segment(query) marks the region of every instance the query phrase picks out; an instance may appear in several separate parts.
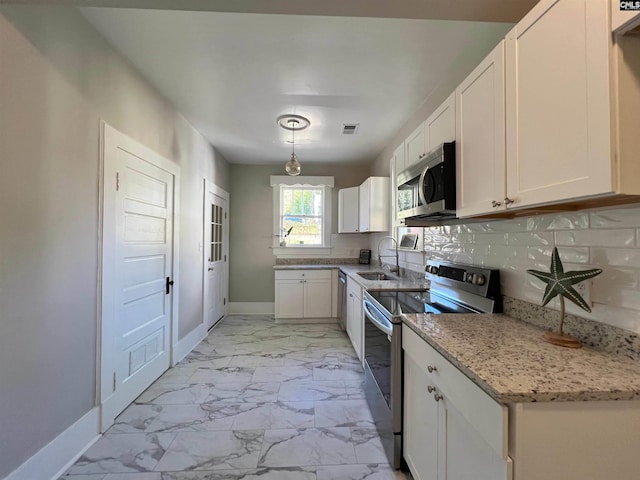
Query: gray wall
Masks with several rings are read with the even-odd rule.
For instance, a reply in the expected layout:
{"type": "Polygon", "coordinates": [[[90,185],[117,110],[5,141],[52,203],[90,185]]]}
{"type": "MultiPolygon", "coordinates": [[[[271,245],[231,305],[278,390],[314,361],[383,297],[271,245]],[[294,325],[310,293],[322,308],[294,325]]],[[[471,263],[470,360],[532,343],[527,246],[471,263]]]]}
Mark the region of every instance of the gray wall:
{"type": "MultiPolygon", "coordinates": [[[[274,278],[273,267],[275,263],[275,257],[272,250],[273,218],[273,201],[270,175],[285,175],[284,166],[287,159],[283,159],[282,165],[263,166],[234,164],[230,165],[230,192],[231,196],[230,225],[230,302],[274,302],[274,278]]],[[[369,166],[353,166],[305,164],[301,157],[302,175],[334,176],[335,184],[332,201],[332,233],[338,233],[338,189],[359,185],[369,176],[369,166]]]]}
{"type": "Polygon", "coordinates": [[[98,209],[98,151],[99,123],[101,119],[181,166],[180,257],[180,337],[192,330],[202,319],[201,257],[203,178],[210,179],[222,187],[229,189],[228,164],[184,119],[71,8],[0,6],[0,449],[0,479],[4,477],[94,407],[95,388],[98,209]]]}

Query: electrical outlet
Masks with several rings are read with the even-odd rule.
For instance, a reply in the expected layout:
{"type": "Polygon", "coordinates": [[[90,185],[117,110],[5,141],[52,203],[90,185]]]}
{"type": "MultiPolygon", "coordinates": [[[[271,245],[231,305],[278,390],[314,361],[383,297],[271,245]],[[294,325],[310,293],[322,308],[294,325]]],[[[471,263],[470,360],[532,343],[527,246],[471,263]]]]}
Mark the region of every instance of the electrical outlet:
{"type": "Polygon", "coordinates": [[[584,281],[577,284],[573,285],[573,287],[580,295],[591,308],[594,306],[591,300],[591,291],[592,281],[593,280],[589,279],[584,281]]]}

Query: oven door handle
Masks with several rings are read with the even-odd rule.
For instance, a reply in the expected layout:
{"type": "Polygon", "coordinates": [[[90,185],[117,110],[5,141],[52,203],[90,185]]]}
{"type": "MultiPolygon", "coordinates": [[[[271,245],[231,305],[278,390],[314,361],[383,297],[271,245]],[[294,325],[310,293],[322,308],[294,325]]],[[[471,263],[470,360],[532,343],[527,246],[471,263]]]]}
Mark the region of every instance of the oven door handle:
{"type": "Polygon", "coordinates": [[[366,316],[371,322],[375,326],[380,330],[389,336],[392,336],[392,327],[390,327],[384,323],[379,319],[378,315],[382,316],[378,309],[370,302],[367,300],[363,300],[363,309],[366,316]]]}

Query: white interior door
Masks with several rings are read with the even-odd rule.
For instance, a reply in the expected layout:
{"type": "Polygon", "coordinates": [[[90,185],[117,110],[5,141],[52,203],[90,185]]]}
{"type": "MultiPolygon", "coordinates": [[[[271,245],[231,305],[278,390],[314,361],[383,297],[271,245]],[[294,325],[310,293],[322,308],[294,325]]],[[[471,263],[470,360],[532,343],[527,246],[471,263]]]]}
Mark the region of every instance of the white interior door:
{"type": "Polygon", "coordinates": [[[205,310],[204,314],[206,325],[208,329],[215,325],[226,313],[226,307],[228,287],[228,202],[229,194],[209,182],[206,182],[205,197],[205,247],[204,252],[205,256],[204,289],[205,294],[204,303],[205,310]]]}
{"type": "Polygon", "coordinates": [[[177,183],[177,166],[112,128],[105,126],[103,140],[104,181],[103,194],[103,241],[100,388],[102,431],[113,423],[114,418],[170,366],[174,297],[173,293],[174,271],[174,225],[175,191],[177,183]]]}

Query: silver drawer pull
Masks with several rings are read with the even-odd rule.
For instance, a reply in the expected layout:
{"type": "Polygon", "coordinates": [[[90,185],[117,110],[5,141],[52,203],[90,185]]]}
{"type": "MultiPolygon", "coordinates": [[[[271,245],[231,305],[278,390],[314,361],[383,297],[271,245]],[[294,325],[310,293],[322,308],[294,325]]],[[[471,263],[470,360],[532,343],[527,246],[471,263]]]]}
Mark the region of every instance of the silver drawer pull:
{"type": "Polygon", "coordinates": [[[435,372],[437,370],[436,366],[431,366],[430,364],[427,368],[428,372],[431,373],[435,372]]]}

